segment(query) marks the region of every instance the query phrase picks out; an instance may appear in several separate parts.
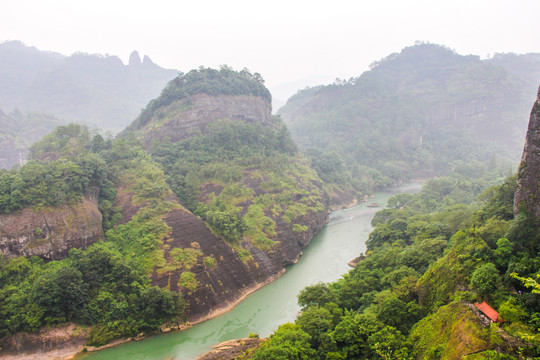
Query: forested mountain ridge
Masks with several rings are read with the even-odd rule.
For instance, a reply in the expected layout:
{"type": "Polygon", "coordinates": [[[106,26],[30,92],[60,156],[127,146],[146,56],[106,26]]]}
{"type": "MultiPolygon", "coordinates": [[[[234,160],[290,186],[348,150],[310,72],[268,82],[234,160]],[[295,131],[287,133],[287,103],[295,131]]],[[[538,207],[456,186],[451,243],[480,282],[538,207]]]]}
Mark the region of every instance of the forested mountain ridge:
{"type": "MultiPolygon", "coordinates": [[[[259,75],[245,70],[237,72],[227,67],[218,70],[201,68],[174,79],[163,91],[121,135],[127,139],[134,137],[140,140],[163,170],[167,182],[183,206],[200,217],[216,237],[225,242],[249,268],[241,273],[255,273],[258,280],[279,274],[285,265],[295,261],[301,250],[326,221],[327,211],[326,199],[317,176],[298,152],[281,120],[271,115],[270,95],[259,75]]],[[[157,281],[164,283],[171,280],[167,277],[157,281]]],[[[218,261],[216,274],[221,272],[218,261]]],[[[224,288],[231,292],[231,285],[224,288]]]]}
{"type": "Polygon", "coordinates": [[[323,180],[339,185],[343,189],[352,186],[354,191],[364,194],[374,188],[386,186],[416,176],[442,175],[448,172],[456,161],[479,161],[486,164],[495,162],[513,164],[519,158],[525,132],[527,115],[530,108],[530,93],[536,89],[540,74],[540,54],[519,55],[507,54],[496,55],[488,60],[481,60],[476,56],[462,56],[447,48],[431,44],[419,44],[402,50],[372,64],[372,68],[356,78],[337,80],[334,84],[306,89],[291,97],[285,106],[278,110],[298,145],[312,156],[312,163],[323,180]]]}
{"type": "Polygon", "coordinates": [[[141,60],[137,52],[132,53],[129,64],[125,65],[118,57],[77,53],[70,56],[65,56],[57,53],[41,51],[33,47],[29,47],[17,41],[0,43],[0,108],[7,112],[17,109],[24,113],[29,112],[47,113],[61,120],[63,124],[73,122],[86,124],[92,128],[96,127],[106,131],[118,132],[134,119],[149,100],[158,95],[167,82],[179,73],[175,70],[164,69],[155,64],[146,56],[141,60]]]}
{"type": "Polygon", "coordinates": [[[72,124],[58,127],[31,147],[32,160],[18,170],[0,170],[0,211],[13,222],[25,225],[22,236],[14,236],[7,227],[2,228],[0,267],[0,327],[3,351],[14,351],[9,336],[19,331],[34,331],[44,326],[62,324],[68,321],[92,326],[88,339],[90,345],[101,345],[119,337],[133,336],[142,331],[152,331],[164,326],[177,326],[185,320],[199,320],[237,301],[244,295],[278,276],[301,255],[301,250],[324,224],[328,213],[327,201],[320,180],[296,147],[282,121],[270,113],[270,96],[259,75],[224,67],[220,70],[199,68],[171,82],[122,136],[114,140],[90,133],[86,127],[72,124]],[[75,213],[91,199],[99,211],[98,226],[103,230],[90,240],[76,231],[81,226],[64,221],[63,208],[75,213]],[[48,246],[61,237],[69,237],[73,248],[48,246]],[[43,213],[54,213],[67,229],[54,226],[43,213]],[[35,224],[25,216],[29,211],[37,216],[35,224]]]}
{"type": "Polygon", "coordinates": [[[468,175],[457,173],[427,181],[418,195],[402,194],[390,199],[387,208],[377,213],[371,222],[374,228],[368,239],[366,256],[350,272],[334,283],[309,286],[299,293],[298,302],[303,308],[295,323],[284,324],[257,350],[242,358],[255,360],[277,358],[350,359],[536,359],[540,354],[539,314],[540,310],[538,277],[540,220],[537,211],[539,169],[538,164],[538,110],[540,102],[538,97],[533,106],[522,162],[517,176],[510,176],[501,184],[486,188],[492,180],[503,175],[496,170],[486,173],[473,172],[468,175]]]}

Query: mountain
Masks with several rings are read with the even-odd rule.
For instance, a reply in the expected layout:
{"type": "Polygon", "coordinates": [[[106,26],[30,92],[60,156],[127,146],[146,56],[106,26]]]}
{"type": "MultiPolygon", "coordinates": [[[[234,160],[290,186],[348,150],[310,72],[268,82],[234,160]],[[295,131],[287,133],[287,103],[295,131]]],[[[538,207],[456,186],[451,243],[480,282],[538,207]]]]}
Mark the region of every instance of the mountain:
{"type": "Polygon", "coordinates": [[[255,360],[274,359],[286,354],[291,357],[325,359],[505,359],[537,358],[540,354],[539,319],[540,313],[538,271],[540,243],[540,222],[538,210],[540,167],[538,163],[539,100],[537,97],[532,110],[519,173],[502,180],[500,172],[472,172],[468,174],[452,171],[448,176],[428,180],[418,194],[401,194],[389,199],[387,207],[376,214],[372,220],[373,229],[367,241],[367,251],[351,271],[334,283],[309,285],[298,294],[298,302],[302,309],[295,322],[282,325],[255,350],[250,350],[249,358],[255,360]]]}
{"type": "Polygon", "coordinates": [[[540,79],[540,54],[516,55],[497,55],[487,61],[475,56],[462,56],[447,48],[432,44],[420,44],[404,49],[372,64],[371,69],[356,78],[339,81],[331,85],[310,88],[297,92],[279,111],[297,144],[312,156],[312,163],[323,180],[364,194],[374,188],[387,186],[414,177],[423,177],[446,174],[461,161],[477,161],[484,163],[515,164],[519,158],[527,122],[531,92],[540,79]]]}
{"type": "Polygon", "coordinates": [[[128,65],[124,65],[118,57],[76,53],[70,56],[64,56],[57,53],[41,51],[33,47],[29,47],[17,41],[10,41],[0,44],[0,82],[3,86],[0,90],[0,108],[8,112],[18,109],[23,112],[35,112],[51,114],[65,123],[74,122],[81,123],[115,133],[123,129],[153,97],[157,96],[166,83],[179,73],[175,70],[164,69],[153,63],[146,55],[142,62],[137,52],[133,52],[128,65]]]}
{"type": "MultiPolygon", "coordinates": [[[[166,223],[173,228],[173,245],[185,247],[191,246],[185,241],[194,237],[181,235],[190,228],[185,223],[196,221],[193,213],[199,216],[213,235],[204,237],[198,242],[203,256],[220,257],[228,251],[237,264],[233,266],[219,260],[210,277],[200,269],[196,276],[200,285],[188,298],[194,312],[199,306],[206,311],[233,297],[239,291],[271,278],[279,275],[287,264],[293,263],[314,235],[325,223],[327,212],[326,202],[320,181],[297,150],[281,120],[271,115],[271,97],[259,75],[243,71],[237,72],[227,67],[218,70],[201,68],[190,72],[171,81],[163,91],[120,136],[139,139],[155,161],[160,164],[167,182],[187,212],[166,218],[166,223]],[[232,271],[247,283],[231,284],[231,279],[224,267],[240,266],[239,270],[232,271]],[[212,292],[202,285],[212,284],[212,292]],[[223,249],[219,251],[213,248],[218,245],[223,249]]],[[[153,277],[157,283],[176,289],[175,281],[184,274],[179,271],[153,277]]],[[[203,223],[197,220],[200,228],[204,230],[203,223]]],[[[165,257],[171,256],[168,250],[165,257]]]]}
{"type": "Polygon", "coordinates": [[[63,324],[67,321],[93,326],[88,335],[88,345],[102,345],[116,338],[136,335],[142,331],[155,331],[164,326],[179,327],[186,321],[200,321],[238,302],[243,296],[280,276],[288,265],[298,260],[302,250],[327,221],[328,202],[320,180],[306,158],[298,151],[281,119],[271,115],[271,97],[260,75],[223,67],[219,70],[200,68],[172,80],[117,139],[105,139],[99,134],[93,134],[84,126],[73,124],[58,127],[31,146],[32,160],[20,168],[0,172],[0,305],[0,345],[4,355],[17,346],[11,335],[19,331],[34,331],[44,326],[63,324]]]}
{"type": "Polygon", "coordinates": [[[517,215],[521,211],[526,212],[530,217],[537,218],[540,216],[540,185],[538,181],[540,174],[540,90],[539,88],[538,96],[532,109],[521,162],[518,173],[517,188],[514,200],[514,214],[517,215]]]}

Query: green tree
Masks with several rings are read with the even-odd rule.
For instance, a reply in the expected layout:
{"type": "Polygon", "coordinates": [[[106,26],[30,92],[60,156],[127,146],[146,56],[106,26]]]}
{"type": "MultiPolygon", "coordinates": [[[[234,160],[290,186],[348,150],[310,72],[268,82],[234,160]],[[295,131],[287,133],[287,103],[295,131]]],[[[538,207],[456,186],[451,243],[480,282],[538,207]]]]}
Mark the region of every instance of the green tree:
{"type": "Polygon", "coordinates": [[[485,263],[476,269],[472,274],[470,283],[471,287],[477,291],[480,296],[486,297],[493,293],[496,289],[499,281],[499,275],[498,271],[496,267],[493,263],[485,263]]]}
{"type": "Polygon", "coordinates": [[[333,290],[327,284],[323,283],[318,283],[314,285],[308,286],[301,290],[298,296],[298,304],[304,308],[308,307],[313,306],[323,307],[327,303],[336,301],[336,296],[333,290]]]}
{"type": "Polygon", "coordinates": [[[51,268],[46,270],[44,274],[39,277],[34,284],[31,294],[32,301],[38,305],[43,306],[46,310],[44,315],[47,323],[56,323],[78,319],[82,314],[82,310],[88,301],[88,286],[84,282],[82,273],[73,267],[63,267],[59,269],[51,268]]]}
{"type": "Polygon", "coordinates": [[[268,341],[261,346],[252,357],[253,360],[310,360],[316,357],[316,351],[310,347],[310,336],[297,325],[289,323],[287,323],[280,326],[271,336],[268,341]]]}

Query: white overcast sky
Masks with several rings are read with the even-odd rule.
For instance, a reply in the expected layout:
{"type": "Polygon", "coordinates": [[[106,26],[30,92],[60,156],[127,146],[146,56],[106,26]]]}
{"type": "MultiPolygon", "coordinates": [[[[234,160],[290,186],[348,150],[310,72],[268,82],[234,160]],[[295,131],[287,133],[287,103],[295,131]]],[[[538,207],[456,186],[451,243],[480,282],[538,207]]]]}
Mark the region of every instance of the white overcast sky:
{"type": "Polygon", "coordinates": [[[141,57],[146,54],[160,66],[188,71],[201,65],[215,67],[226,63],[237,69],[248,68],[253,72],[261,73],[270,89],[284,89],[286,85],[299,87],[331,82],[335,77],[346,78],[360,75],[370,63],[413,44],[417,40],[441,44],[456,50],[460,54],[475,54],[483,57],[496,52],[540,52],[540,0],[370,0],[283,1],[211,0],[174,1],[164,0],[2,0],[0,4],[0,41],[19,40],[31,46],[68,55],[78,51],[92,53],[117,55],[126,63],[132,50],[138,50],[141,57]]]}

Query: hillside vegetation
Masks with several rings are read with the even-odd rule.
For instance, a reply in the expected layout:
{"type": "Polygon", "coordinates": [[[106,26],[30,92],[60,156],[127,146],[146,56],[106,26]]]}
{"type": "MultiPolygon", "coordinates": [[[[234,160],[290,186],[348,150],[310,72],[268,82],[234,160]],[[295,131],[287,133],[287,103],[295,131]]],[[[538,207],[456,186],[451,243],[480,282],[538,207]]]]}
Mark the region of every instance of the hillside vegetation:
{"type": "Polygon", "coordinates": [[[188,209],[201,217],[217,236],[222,237],[235,247],[239,247],[242,239],[248,239],[257,247],[263,250],[270,250],[277,239],[280,226],[301,235],[309,230],[306,224],[295,222],[303,217],[325,212],[326,204],[318,177],[298,151],[280,117],[270,117],[270,95],[258,73],[253,75],[245,69],[238,73],[226,66],[218,70],[201,68],[190,72],[171,81],[159,97],[151,102],[148,107],[123,134],[138,136],[146,144],[156,130],[175,137],[173,133],[192,120],[186,114],[199,100],[189,96],[203,93],[214,97],[227,96],[239,97],[245,100],[243,104],[244,110],[258,107],[261,98],[268,106],[262,115],[255,114],[253,119],[247,119],[244,112],[235,114],[234,104],[231,113],[238,118],[215,119],[206,124],[202,121],[193,126],[181,140],[172,141],[166,136],[157,141],[153,141],[149,149],[153,159],[161,165],[171,188],[188,209]],[[166,109],[177,109],[164,116],[155,115],[166,109]],[[163,132],[163,127],[171,130],[163,132]],[[174,104],[183,104],[180,108],[174,104]]]}
{"type": "Polygon", "coordinates": [[[143,178],[153,170],[144,152],[118,142],[104,141],[99,134],[91,138],[87,129],[78,125],[59,126],[52,134],[32,146],[34,157],[53,157],[54,161],[33,160],[18,170],[0,172],[1,212],[12,212],[26,206],[49,207],[78,203],[86,195],[97,194],[104,230],[108,230],[105,242],[98,242],[83,250],[73,248],[65,260],[45,262],[37,257],[0,258],[0,335],[4,336],[20,331],[33,331],[45,326],[57,325],[69,321],[93,326],[88,342],[91,345],[102,345],[120,336],[133,336],[142,331],[155,330],[167,321],[179,323],[184,321],[185,303],[181,294],[152,286],[148,274],[163,258],[160,239],[168,228],[160,218],[168,204],[163,202],[164,193],[156,190],[160,187],[167,189],[164,180],[154,179],[153,190],[137,188],[137,181],[132,188],[141,200],[149,202],[133,220],[124,225],[111,228],[118,223],[120,213],[114,204],[116,190],[112,181],[127,180],[129,171],[135,171],[143,178]]]}
{"type": "Polygon", "coordinates": [[[389,208],[378,212],[372,222],[375,227],[368,240],[367,257],[335,283],[310,285],[299,294],[298,300],[303,309],[295,323],[281,326],[251,359],[271,359],[287,354],[284,358],[346,359],[458,359],[470,354],[470,359],[499,359],[534,358],[540,355],[538,332],[539,298],[520,278],[536,278],[538,251],[537,233],[531,231],[531,222],[513,218],[513,196],[516,178],[512,177],[483,191],[474,202],[462,202],[462,194],[471,199],[487,184],[501,175],[493,172],[480,177],[464,180],[462,174],[428,181],[418,195],[399,195],[389,200],[389,208]],[[507,323],[482,326],[472,303],[485,300],[498,311],[507,323]]]}
{"type": "Polygon", "coordinates": [[[160,97],[152,101],[145,112],[164,113],[164,117],[172,119],[169,130],[183,122],[182,112],[166,112],[169,106],[186,101],[196,104],[199,91],[206,91],[204,100],[210,102],[224,95],[236,106],[233,97],[240,97],[244,107],[264,105],[262,117],[246,118],[241,111],[238,118],[205,118],[204,128],[194,130],[179,141],[155,141],[145,150],[143,143],[156,118],[152,115],[140,129],[129,128],[121,138],[105,140],[100,134],[91,134],[86,127],[73,124],[58,127],[31,147],[32,160],[19,169],[0,171],[0,212],[15,216],[22,208],[47,209],[52,212],[59,206],[76,206],[86,197],[97,197],[105,239],[83,249],[73,248],[64,260],[46,262],[38,258],[11,257],[9,248],[3,249],[9,257],[0,257],[0,335],[7,339],[16,332],[29,331],[70,321],[91,327],[88,344],[101,345],[119,337],[133,336],[143,331],[155,331],[164,325],[177,326],[187,319],[198,319],[236,299],[247,290],[280,274],[285,265],[295,261],[303,248],[323,225],[327,215],[326,200],[316,173],[298,151],[282,121],[269,113],[270,96],[258,75],[224,68],[220,70],[200,69],[180,77],[167,86],[160,97]]]}
{"type": "Polygon", "coordinates": [[[498,55],[489,60],[481,60],[476,56],[462,56],[445,47],[429,44],[419,44],[402,50],[372,64],[371,70],[348,80],[337,80],[334,84],[300,90],[279,111],[298,145],[311,156],[313,166],[324,181],[361,194],[415,177],[423,177],[447,174],[456,161],[479,161],[487,165],[502,164],[513,165],[519,161],[530,107],[530,94],[534,92],[540,79],[540,58],[538,54],[522,55],[498,55]]]}

